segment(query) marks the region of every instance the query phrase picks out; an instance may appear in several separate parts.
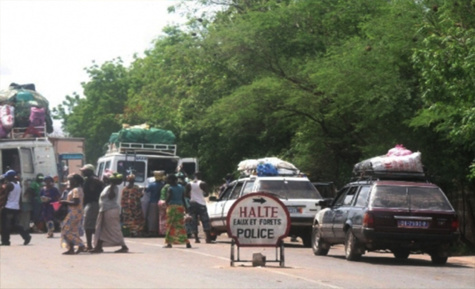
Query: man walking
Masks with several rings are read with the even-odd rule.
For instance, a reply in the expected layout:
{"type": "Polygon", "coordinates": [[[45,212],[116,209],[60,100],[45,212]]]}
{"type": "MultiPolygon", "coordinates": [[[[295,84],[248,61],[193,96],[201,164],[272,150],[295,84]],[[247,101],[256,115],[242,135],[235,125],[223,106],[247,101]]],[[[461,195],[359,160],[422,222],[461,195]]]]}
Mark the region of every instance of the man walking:
{"type": "Polygon", "coordinates": [[[163,180],[165,173],[164,171],[153,171],[155,181],[151,183],[146,187],[146,192],[149,196],[149,202],[146,217],[146,222],[149,236],[154,237],[159,236],[159,210],[158,203],[160,199],[161,190],[165,184],[163,180]]]}
{"type": "Polygon", "coordinates": [[[5,206],[2,211],[1,222],[2,231],[1,232],[1,246],[10,246],[10,236],[12,229],[15,229],[21,236],[24,240],[24,245],[28,245],[31,240],[31,236],[28,231],[25,231],[23,227],[18,224],[18,218],[20,213],[21,191],[21,187],[19,182],[16,178],[17,174],[14,170],[9,170],[2,176],[7,180],[6,186],[6,190],[7,198],[5,206]]]}
{"type": "Polygon", "coordinates": [[[195,236],[195,242],[200,244],[200,240],[198,234],[198,216],[203,226],[203,229],[206,235],[206,243],[211,243],[210,224],[209,217],[207,212],[205,196],[206,198],[209,194],[209,192],[207,184],[201,180],[201,173],[196,171],[194,180],[187,184],[185,190],[185,196],[189,198],[190,200],[189,214],[192,216],[192,226],[193,232],[195,236]]]}
{"type": "Polygon", "coordinates": [[[95,167],[91,164],[87,164],[80,169],[80,170],[85,179],[83,186],[84,198],[83,202],[84,210],[84,227],[86,235],[87,247],[88,251],[93,249],[92,242],[92,235],[95,234],[96,220],[98,215],[99,209],[99,197],[103,189],[104,185],[102,181],[95,175],[95,167]]]}

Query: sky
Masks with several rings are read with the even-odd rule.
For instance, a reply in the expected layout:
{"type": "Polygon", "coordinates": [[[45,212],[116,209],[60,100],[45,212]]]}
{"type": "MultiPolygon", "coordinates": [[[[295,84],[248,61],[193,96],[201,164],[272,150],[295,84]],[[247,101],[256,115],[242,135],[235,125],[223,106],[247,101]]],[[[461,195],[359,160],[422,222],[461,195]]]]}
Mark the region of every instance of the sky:
{"type": "Polygon", "coordinates": [[[95,62],[99,65],[120,56],[127,67],[135,53],[142,57],[144,51],[152,47],[153,40],[160,36],[165,25],[183,23],[187,20],[177,14],[169,14],[167,9],[180,1],[173,0],[0,0],[0,89],[7,89],[11,82],[19,84],[34,83],[38,92],[48,99],[51,108],[56,106],[64,100],[66,96],[76,92],[83,97],[81,83],[90,80],[83,68],[90,67],[95,62]]]}

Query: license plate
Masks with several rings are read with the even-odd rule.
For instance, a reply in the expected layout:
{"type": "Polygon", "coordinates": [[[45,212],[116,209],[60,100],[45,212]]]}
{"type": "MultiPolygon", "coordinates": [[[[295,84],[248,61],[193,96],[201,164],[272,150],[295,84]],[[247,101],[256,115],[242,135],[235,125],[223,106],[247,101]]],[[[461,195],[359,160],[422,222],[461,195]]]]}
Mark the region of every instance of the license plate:
{"type": "Polygon", "coordinates": [[[299,208],[300,207],[287,207],[289,214],[295,214],[300,213],[299,208]]]}
{"type": "Polygon", "coordinates": [[[409,220],[398,220],[398,227],[401,228],[428,228],[429,226],[429,222],[427,221],[409,220]]]}

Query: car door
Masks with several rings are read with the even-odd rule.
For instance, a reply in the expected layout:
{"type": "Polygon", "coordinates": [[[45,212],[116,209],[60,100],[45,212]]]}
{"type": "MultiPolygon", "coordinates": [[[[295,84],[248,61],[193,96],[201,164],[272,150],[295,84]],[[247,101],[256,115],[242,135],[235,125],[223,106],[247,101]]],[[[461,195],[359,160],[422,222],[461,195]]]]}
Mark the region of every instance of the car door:
{"type": "Polygon", "coordinates": [[[369,194],[371,189],[371,185],[362,185],[358,190],[355,200],[352,204],[349,210],[348,217],[351,226],[353,231],[358,238],[363,237],[361,232],[363,221],[364,215],[367,210],[369,199],[369,194]]]}
{"type": "Polygon", "coordinates": [[[212,227],[220,231],[224,231],[224,223],[222,219],[222,216],[225,204],[228,199],[233,191],[235,186],[237,182],[233,182],[229,184],[221,195],[219,199],[213,202],[208,203],[207,207],[208,213],[212,227]]]}
{"type": "Polygon", "coordinates": [[[334,211],[332,226],[333,235],[336,240],[345,240],[345,233],[344,228],[347,221],[348,216],[351,209],[351,205],[359,187],[357,186],[349,186],[340,196],[337,200],[336,206],[333,211],[334,211]]]}
{"type": "Polygon", "coordinates": [[[330,207],[324,209],[317,214],[323,215],[320,222],[320,228],[322,236],[325,236],[326,239],[334,239],[333,224],[334,217],[335,213],[335,210],[339,208],[343,202],[346,195],[346,191],[348,190],[348,187],[345,187],[338,191],[335,199],[330,207]]]}
{"type": "Polygon", "coordinates": [[[231,207],[238,198],[240,197],[241,193],[244,183],[244,181],[237,181],[227,200],[226,199],[223,205],[220,219],[221,219],[224,226],[226,227],[227,225],[226,223],[227,215],[231,207]]]}

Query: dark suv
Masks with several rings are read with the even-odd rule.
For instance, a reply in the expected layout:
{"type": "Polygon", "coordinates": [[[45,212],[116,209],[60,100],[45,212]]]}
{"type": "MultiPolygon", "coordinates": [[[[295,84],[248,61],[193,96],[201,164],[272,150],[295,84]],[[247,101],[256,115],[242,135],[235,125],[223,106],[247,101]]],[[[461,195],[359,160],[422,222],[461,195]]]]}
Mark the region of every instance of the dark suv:
{"type": "Polygon", "coordinates": [[[449,255],[449,247],[458,237],[458,221],[456,213],[441,189],[434,184],[420,180],[420,176],[404,176],[405,180],[385,178],[361,180],[350,183],[338,192],[337,196],[329,206],[317,213],[313,223],[312,240],[312,247],[315,255],[326,255],[333,244],[344,244],[346,260],[358,260],[365,251],[391,251],[397,259],[407,259],[411,253],[426,253],[430,255],[433,263],[441,265],[445,264],[449,255]]]}

